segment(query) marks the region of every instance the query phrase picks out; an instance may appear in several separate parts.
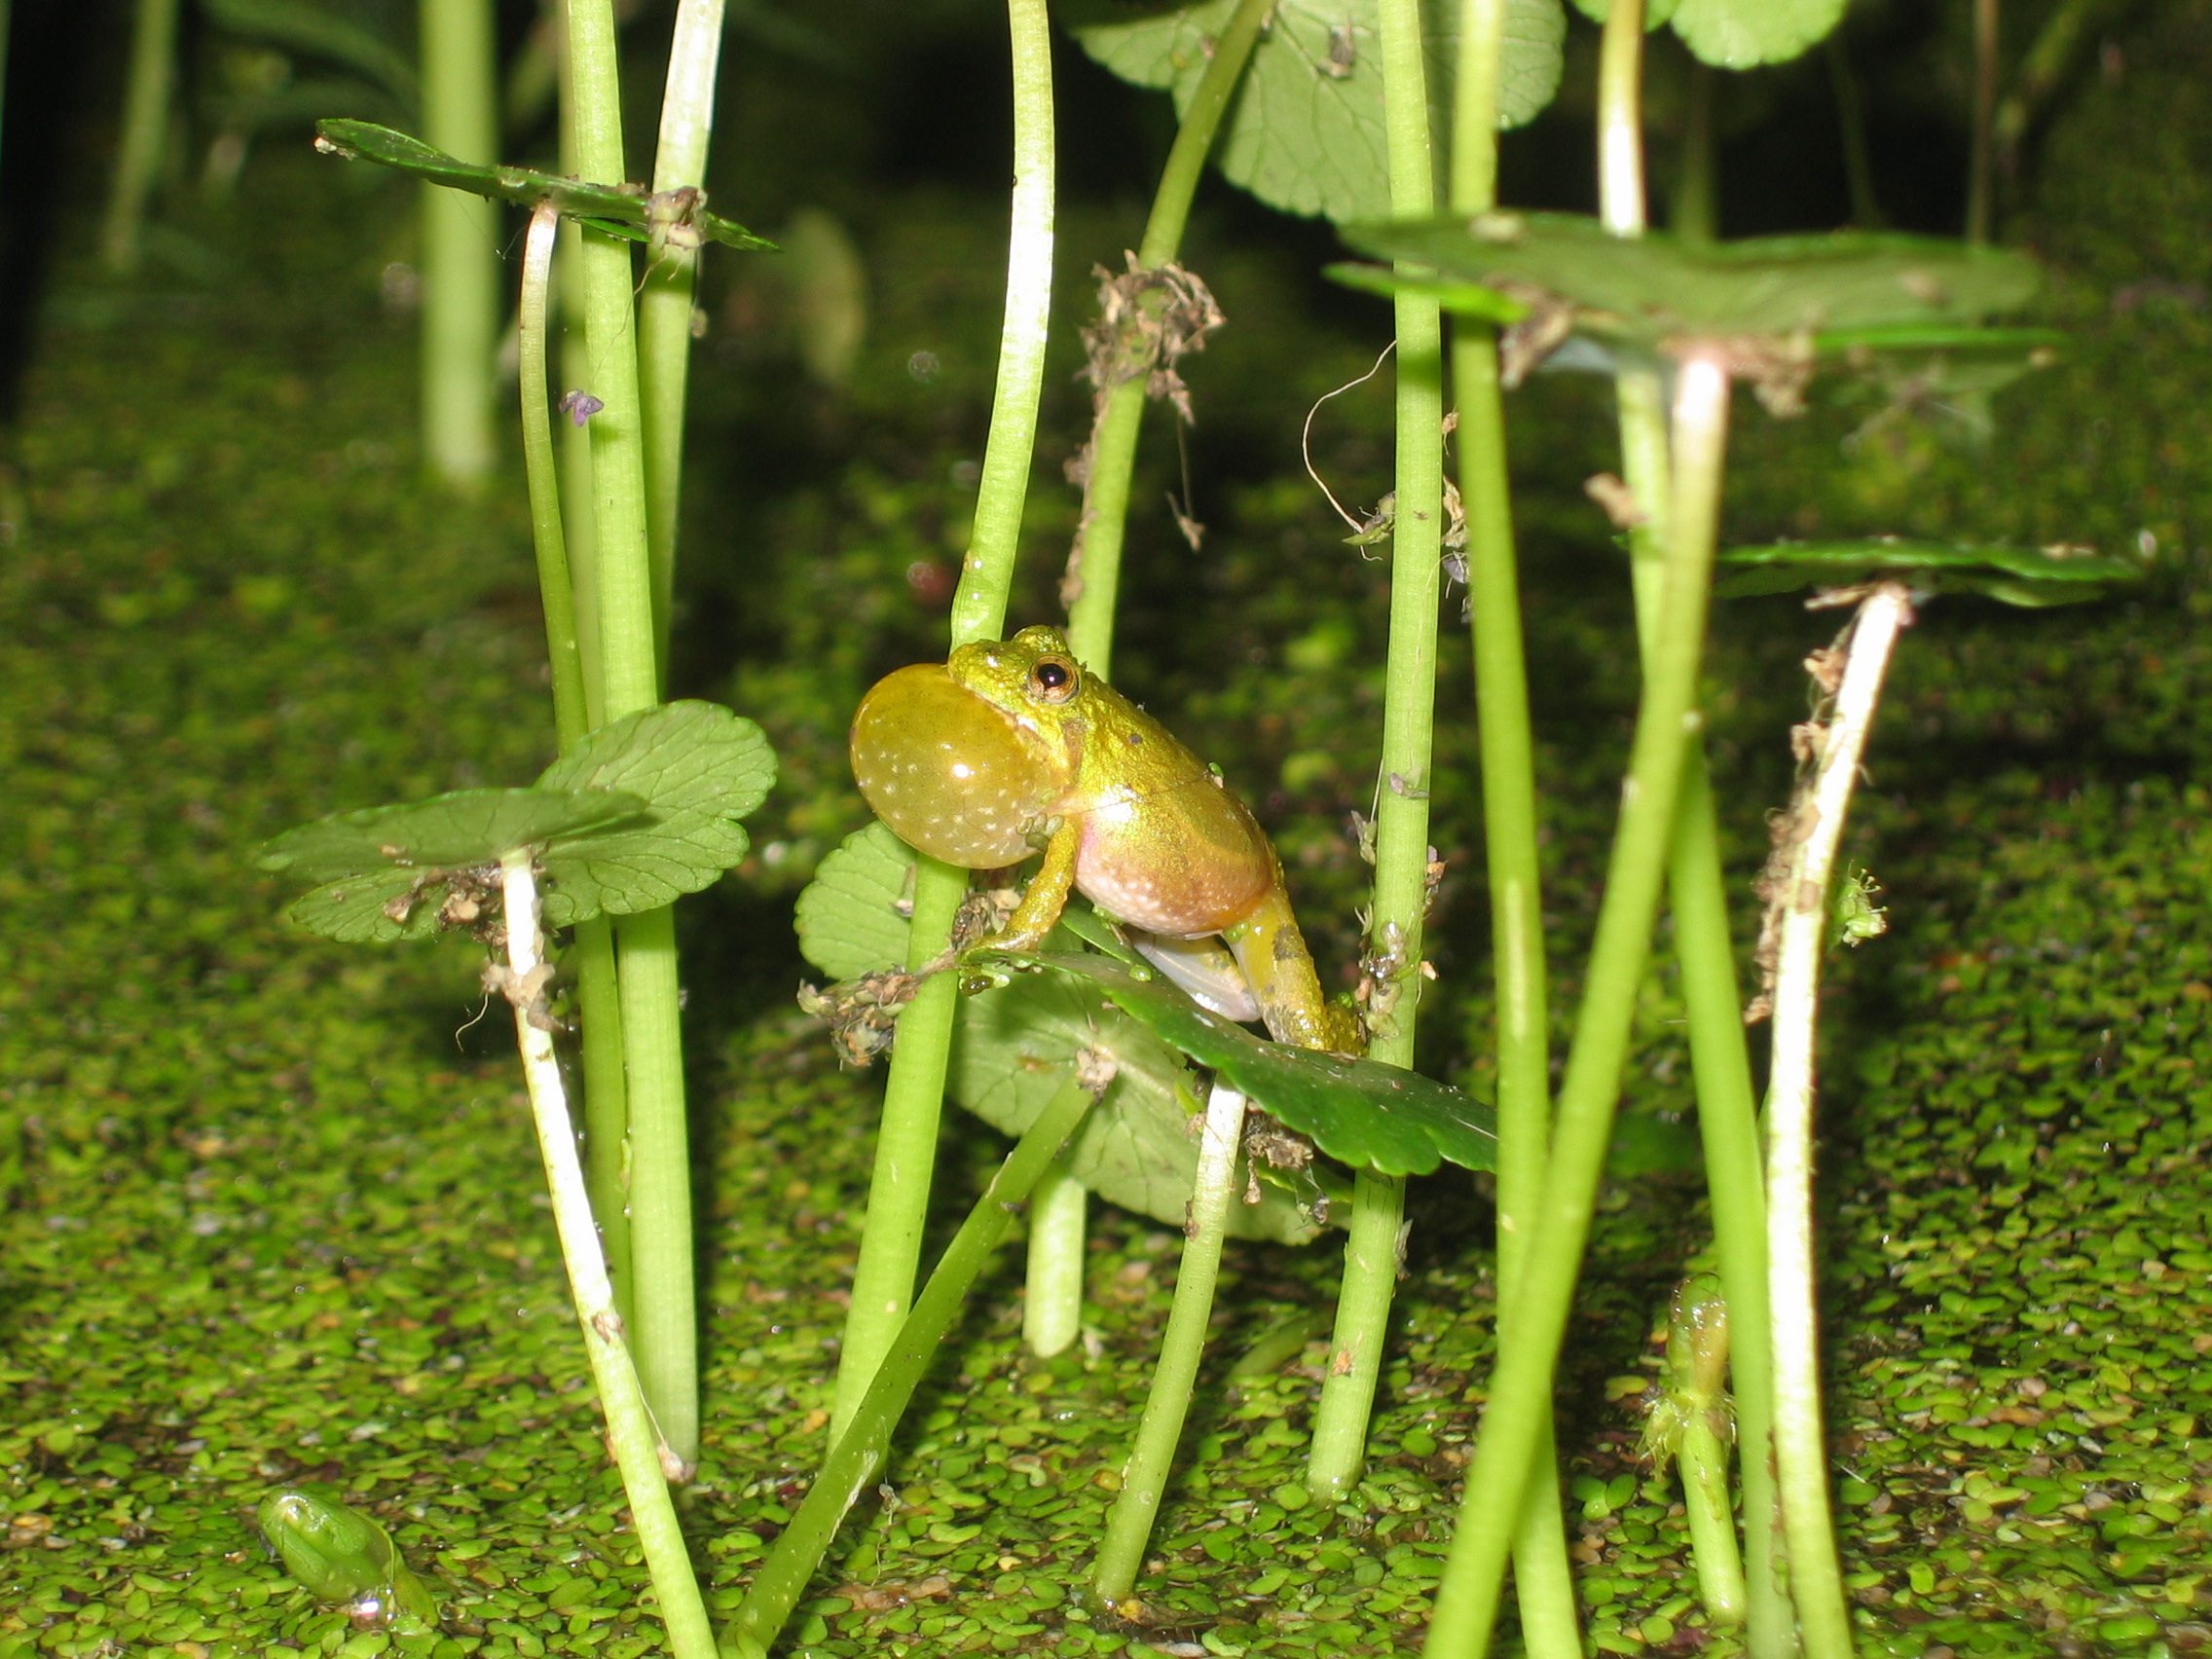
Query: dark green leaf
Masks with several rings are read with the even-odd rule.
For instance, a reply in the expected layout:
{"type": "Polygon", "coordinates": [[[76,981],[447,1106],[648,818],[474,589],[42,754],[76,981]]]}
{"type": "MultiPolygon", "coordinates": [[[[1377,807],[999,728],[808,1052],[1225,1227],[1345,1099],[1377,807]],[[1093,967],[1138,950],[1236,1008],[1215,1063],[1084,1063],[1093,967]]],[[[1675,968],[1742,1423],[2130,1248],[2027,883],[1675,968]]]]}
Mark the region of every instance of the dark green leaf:
{"type": "Polygon", "coordinates": [[[1169,1044],[1208,1066],[1288,1127],[1309,1137],[1321,1151],[1343,1162],[1391,1175],[1429,1173],[1443,1161],[1479,1170],[1494,1166],[1494,1113],[1462,1093],[1413,1072],[1265,1042],[1230,1020],[1200,1009],[1169,985],[1088,953],[1047,952],[1033,958],[1007,958],[1040,965],[1089,982],[1169,1044]]]}
{"type": "Polygon", "coordinates": [[[1934,239],[1856,233],[1689,244],[1656,233],[1641,239],[1618,239],[1593,218],[1557,214],[1491,214],[1472,221],[1457,217],[1354,224],[1345,228],[1346,240],[1372,256],[1431,267],[1446,276],[1491,284],[1515,283],[1545,292],[1578,308],[1578,326],[1590,332],[1654,344],[1660,340],[1968,323],[1992,313],[2015,309],[2033,296],[2040,276],[2034,263],[2019,253],[1934,239]]]}
{"type": "Polygon", "coordinates": [[[1972,592],[2022,607],[2045,607],[2098,599],[2107,584],[2140,578],[2143,568],[2135,562],[2061,545],[2042,549],[1885,537],[1862,540],[1778,543],[1730,549],[1717,556],[1721,564],[1734,569],[1715,584],[1718,597],[1735,598],[1786,593],[1807,588],[1846,588],[1886,576],[1899,577],[1923,592],[1972,592]]]}
{"type": "Polygon", "coordinates": [[[688,233],[743,250],[768,250],[774,246],[736,223],[704,210],[702,195],[681,201],[649,195],[640,187],[589,183],[527,168],[462,162],[404,133],[366,122],[334,119],[318,122],[318,147],[346,158],[373,162],[438,184],[528,207],[549,200],[563,212],[608,233],[645,241],[662,235],[688,233]]]}
{"type": "Polygon", "coordinates": [[[682,894],[702,890],[745,858],[750,842],[738,820],[758,806],[775,780],[775,760],[758,726],[717,704],[684,700],[639,712],[590,733],[540,777],[541,790],[621,790],[642,798],[650,817],[635,825],[555,838],[541,860],[548,883],[543,909],[548,926],[568,926],[599,913],[627,914],[658,907],[682,894]]]}
{"type": "Polygon", "coordinates": [[[496,863],[508,851],[637,818],[648,804],[639,794],[587,787],[575,790],[540,786],[533,789],[461,791],[417,802],[343,813],[292,830],[267,843],[258,858],[260,867],[317,882],[398,866],[414,869],[472,867],[496,863]]]}
{"type": "MultiPolygon", "coordinates": [[[[1245,83],[1226,116],[1214,156],[1223,174],[1263,201],[1289,212],[1343,220],[1389,212],[1378,0],[1280,0],[1245,72],[1245,83]]],[[[1121,77],[1141,86],[1171,89],[1179,114],[1187,108],[1236,0],[1204,0],[1201,4],[1133,9],[1118,0],[1078,0],[1056,13],[1093,57],[1121,77]]],[[[1507,0],[1506,42],[1500,68],[1500,122],[1505,128],[1524,125],[1551,101],[1561,74],[1566,20],[1558,0],[1507,0]]],[[[1426,55],[1433,130],[1449,131],[1452,77],[1456,63],[1458,0],[1429,0],[1426,55]]]]}

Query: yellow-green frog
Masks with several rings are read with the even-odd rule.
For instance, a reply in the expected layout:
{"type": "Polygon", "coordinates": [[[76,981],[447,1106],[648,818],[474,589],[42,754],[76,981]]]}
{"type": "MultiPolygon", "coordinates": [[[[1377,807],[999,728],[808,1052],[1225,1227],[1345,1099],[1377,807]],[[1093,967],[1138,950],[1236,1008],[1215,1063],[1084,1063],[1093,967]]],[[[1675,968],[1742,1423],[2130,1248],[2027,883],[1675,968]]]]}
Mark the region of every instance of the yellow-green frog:
{"type": "Polygon", "coordinates": [[[1274,849],[1244,804],[1174,735],[1077,662],[1062,632],[1034,626],[1007,641],[971,644],[954,650],[948,663],[910,666],[884,678],[864,698],[851,728],[851,757],[858,784],[873,810],[901,837],[929,856],[970,870],[1005,868],[1041,847],[1045,858],[1016,909],[983,948],[1033,951],[1055,925],[1072,887],[1137,937],[1138,946],[1209,1006],[1239,1019],[1262,1018],[1276,1042],[1354,1053],[1362,1046],[1355,1016],[1327,1003],[1291,907],[1274,849]],[[1235,973],[1229,970],[1212,936],[1227,942],[1235,973]]]}

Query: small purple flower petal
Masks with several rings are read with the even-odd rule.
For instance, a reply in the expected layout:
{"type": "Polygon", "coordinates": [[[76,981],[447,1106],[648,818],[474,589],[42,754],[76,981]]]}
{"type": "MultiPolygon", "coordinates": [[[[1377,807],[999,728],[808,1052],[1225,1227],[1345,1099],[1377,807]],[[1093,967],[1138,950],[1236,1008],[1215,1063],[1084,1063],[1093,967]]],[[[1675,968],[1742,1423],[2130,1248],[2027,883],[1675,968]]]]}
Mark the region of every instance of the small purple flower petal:
{"type": "Polygon", "coordinates": [[[570,416],[573,425],[580,428],[584,425],[589,417],[602,411],[605,406],[603,401],[582,390],[571,390],[560,400],[559,409],[570,416]]]}

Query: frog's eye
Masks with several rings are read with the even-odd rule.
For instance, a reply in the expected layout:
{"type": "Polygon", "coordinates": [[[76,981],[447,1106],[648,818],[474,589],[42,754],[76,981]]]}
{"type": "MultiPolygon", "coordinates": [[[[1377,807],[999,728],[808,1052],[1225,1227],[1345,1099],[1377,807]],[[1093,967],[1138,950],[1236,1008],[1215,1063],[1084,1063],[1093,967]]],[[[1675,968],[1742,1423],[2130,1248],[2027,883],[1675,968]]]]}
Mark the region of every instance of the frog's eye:
{"type": "Polygon", "coordinates": [[[1033,700],[1049,704],[1064,703],[1073,696],[1079,684],[1079,673],[1075,664],[1064,657],[1049,656],[1040,660],[1030,672],[1027,690],[1033,700]]]}

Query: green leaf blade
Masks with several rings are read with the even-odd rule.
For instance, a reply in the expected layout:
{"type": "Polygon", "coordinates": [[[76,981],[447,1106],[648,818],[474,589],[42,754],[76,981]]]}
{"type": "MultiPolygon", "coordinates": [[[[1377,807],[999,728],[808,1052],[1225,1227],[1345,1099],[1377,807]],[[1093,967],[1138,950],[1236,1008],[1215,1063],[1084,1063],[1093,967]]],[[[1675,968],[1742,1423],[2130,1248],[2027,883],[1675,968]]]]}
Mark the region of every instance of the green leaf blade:
{"type": "Polygon", "coordinates": [[[1086,980],[1166,1042],[1211,1068],[1285,1125],[1305,1135],[1332,1159],[1387,1175],[1427,1174],[1446,1161],[1473,1170],[1494,1167],[1494,1113],[1466,1095],[1411,1071],[1265,1042],[1226,1018],[1197,1007],[1176,990],[1092,955],[1051,951],[1033,958],[1014,958],[1086,980]]]}
{"type": "Polygon", "coordinates": [[[685,700],[638,712],[588,734],[540,777],[540,789],[620,789],[644,800],[646,822],[554,839],[541,860],[548,879],[544,909],[548,926],[568,926],[600,913],[630,914],[667,904],[682,895],[702,890],[746,857],[751,841],[738,820],[757,807],[776,778],[774,756],[757,725],[718,705],[685,700]]]}
{"type": "Polygon", "coordinates": [[[265,844],[258,859],[259,867],[320,883],[395,866],[415,869],[470,867],[497,863],[506,852],[633,820],[645,811],[647,802],[636,793],[603,789],[538,789],[460,791],[422,801],[341,813],[290,830],[265,844]]]}

